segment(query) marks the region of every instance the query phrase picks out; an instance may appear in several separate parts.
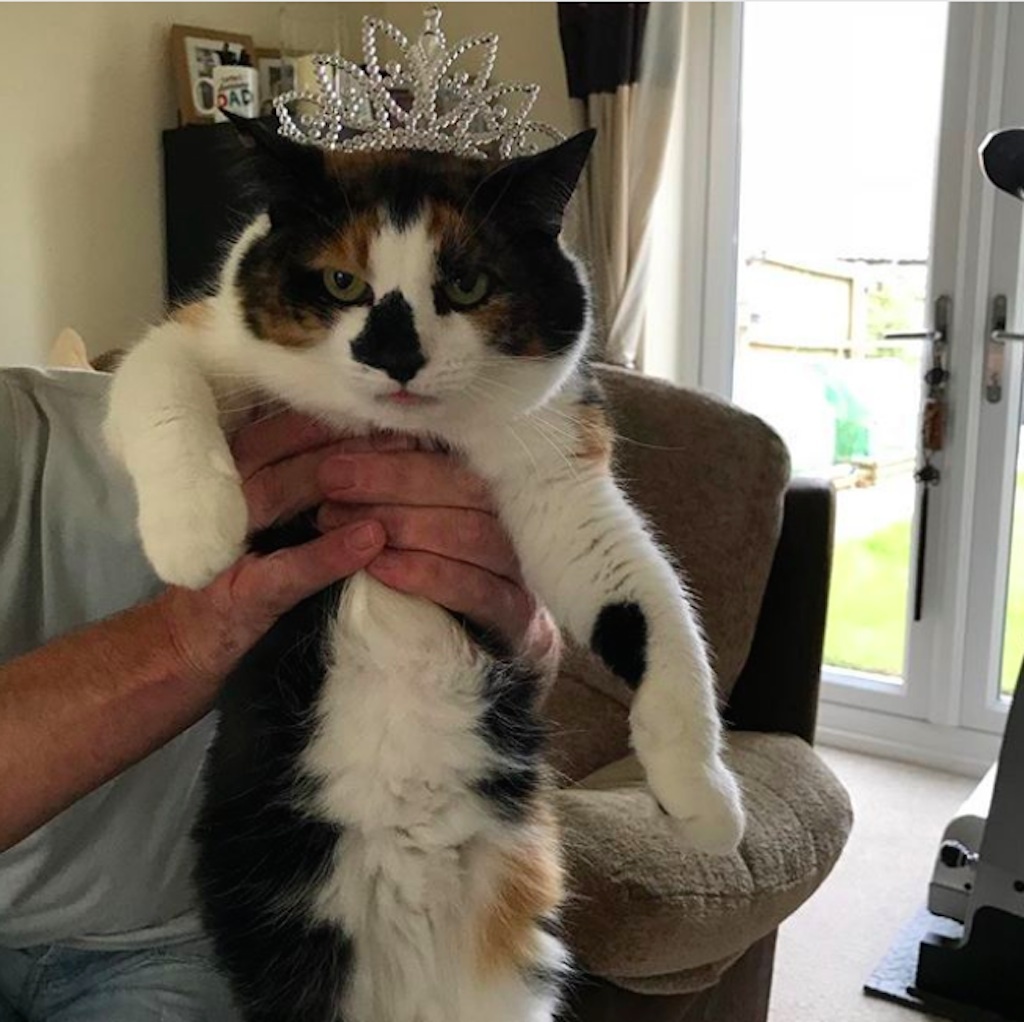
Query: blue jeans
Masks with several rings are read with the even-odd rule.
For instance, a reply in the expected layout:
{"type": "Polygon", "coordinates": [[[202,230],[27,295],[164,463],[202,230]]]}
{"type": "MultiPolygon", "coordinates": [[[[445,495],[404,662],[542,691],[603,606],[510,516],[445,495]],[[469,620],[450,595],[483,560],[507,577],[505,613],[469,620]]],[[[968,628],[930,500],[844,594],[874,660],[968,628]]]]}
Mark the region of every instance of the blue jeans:
{"type": "Polygon", "coordinates": [[[57,945],[15,950],[0,948],[0,1022],[238,1022],[239,1017],[232,1004],[227,984],[214,968],[208,944],[202,939],[132,951],[105,951],[73,949],[57,945]]]}

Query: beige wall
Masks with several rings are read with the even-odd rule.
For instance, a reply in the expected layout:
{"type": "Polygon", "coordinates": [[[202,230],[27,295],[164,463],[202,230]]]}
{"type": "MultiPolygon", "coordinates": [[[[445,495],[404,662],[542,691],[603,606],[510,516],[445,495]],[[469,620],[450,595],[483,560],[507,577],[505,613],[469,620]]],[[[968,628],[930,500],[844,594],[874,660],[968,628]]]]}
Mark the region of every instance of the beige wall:
{"type": "Polygon", "coordinates": [[[276,38],[277,8],[273,5],[214,3],[22,4],[0,3],[0,35],[5,47],[0,67],[0,90],[6,121],[0,137],[0,364],[40,361],[61,326],[75,325],[95,352],[127,342],[160,313],[163,285],[160,131],[176,123],[167,52],[167,29],[174,22],[244,31],[262,41],[276,38]]]}
{"type": "MultiPolygon", "coordinates": [[[[92,353],[128,343],[161,314],[163,287],[163,244],[160,132],[176,123],[166,33],[173,22],[251,33],[259,46],[279,43],[279,4],[270,3],[97,3],[65,4],[0,3],[0,32],[4,53],[0,66],[0,97],[5,115],[0,137],[0,365],[41,361],[60,328],[71,324],[83,334],[92,353]]],[[[538,81],[544,88],[537,115],[565,128],[568,115],[554,3],[449,3],[444,23],[451,38],[493,29],[503,36],[497,75],[538,81]]],[[[374,4],[300,4],[303,9],[338,7],[353,42],[358,42],[358,18],[368,11],[390,17],[411,33],[420,21],[423,4],[382,3],[374,4]]]]}

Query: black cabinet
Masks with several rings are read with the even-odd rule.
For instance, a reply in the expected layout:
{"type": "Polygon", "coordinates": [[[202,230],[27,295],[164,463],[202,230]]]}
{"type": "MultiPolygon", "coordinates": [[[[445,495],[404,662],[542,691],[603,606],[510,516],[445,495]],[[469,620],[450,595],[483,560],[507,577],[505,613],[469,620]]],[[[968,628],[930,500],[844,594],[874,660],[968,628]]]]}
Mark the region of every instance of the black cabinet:
{"type": "MultiPolygon", "coordinates": [[[[252,176],[249,154],[233,125],[225,123],[187,126],[163,132],[166,269],[166,296],[170,304],[182,304],[208,293],[215,286],[217,273],[231,243],[260,208],[259,195],[252,176]]],[[[267,123],[277,124],[272,117],[267,123]]]]}

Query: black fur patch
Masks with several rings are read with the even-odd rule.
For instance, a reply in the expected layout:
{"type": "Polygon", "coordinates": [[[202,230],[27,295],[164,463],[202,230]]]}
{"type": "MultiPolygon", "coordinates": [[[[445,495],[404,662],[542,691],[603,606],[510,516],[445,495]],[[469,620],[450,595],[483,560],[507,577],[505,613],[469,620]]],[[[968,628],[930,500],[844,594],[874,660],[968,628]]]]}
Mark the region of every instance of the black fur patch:
{"type": "Polygon", "coordinates": [[[264,529],[252,536],[248,545],[250,551],[259,554],[269,554],[281,549],[300,545],[318,538],[321,534],[316,524],[316,511],[309,511],[290,520],[264,529]]]}
{"type": "Polygon", "coordinates": [[[646,670],[647,632],[647,622],[643,610],[634,601],[604,605],[595,623],[591,639],[591,647],[612,671],[634,689],[639,686],[646,670]]]}
{"type": "MultiPolygon", "coordinates": [[[[217,958],[248,1021],[301,1019],[305,1022],[334,1022],[354,954],[349,936],[339,928],[313,923],[313,884],[330,868],[342,830],[300,810],[318,782],[302,773],[298,759],[311,739],[314,725],[310,712],[318,697],[326,673],[325,624],[333,618],[341,587],[336,585],[303,602],[281,618],[234,670],[222,691],[218,727],[204,773],[205,796],[193,834],[197,847],[195,878],[205,928],[213,941],[217,958]]],[[[265,552],[308,539],[309,522],[297,522],[259,535],[252,548],[265,552]]]]}
{"type": "Polygon", "coordinates": [[[480,625],[464,614],[448,610],[449,615],[456,620],[474,643],[495,660],[510,661],[514,659],[514,654],[507,640],[493,628],[480,625]]]}
{"type": "Polygon", "coordinates": [[[353,356],[361,363],[384,370],[391,378],[403,384],[409,382],[426,363],[415,326],[411,307],[401,293],[393,291],[382,298],[371,308],[364,328],[352,344],[353,356]]]}
{"type": "Polygon", "coordinates": [[[542,784],[540,757],[546,738],[546,729],[537,710],[539,694],[539,675],[517,660],[499,660],[491,664],[484,679],[483,694],[487,707],[477,724],[477,730],[506,763],[477,781],[474,786],[477,793],[489,803],[500,819],[516,823],[525,818],[542,784]]]}
{"type": "Polygon", "coordinates": [[[532,243],[528,240],[519,242],[522,247],[521,255],[504,266],[501,287],[510,296],[511,308],[503,333],[498,339],[498,347],[506,354],[512,355],[530,352],[532,342],[539,344],[543,354],[556,354],[573,346],[578,340],[585,321],[586,292],[575,268],[555,245],[532,243]]]}
{"type": "Polygon", "coordinates": [[[496,770],[475,782],[474,787],[477,793],[491,805],[500,819],[512,823],[518,823],[525,819],[532,803],[541,786],[541,775],[538,766],[525,766],[496,770]]]}
{"type": "Polygon", "coordinates": [[[487,740],[491,747],[504,756],[525,762],[539,756],[546,739],[546,729],[536,709],[539,693],[539,679],[536,673],[518,662],[493,663],[485,675],[483,696],[488,708],[478,722],[478,730],[487,740]]]}
{"type": "Polygon", "coordinates": [[[429,170],[425,165],[418,173],[395,174],[393,182],[393,188],[386,192],[386,206],[390,220],[394,227],[401,230],[410,225],[422,211],[426,194],[429,192],[429,170]]]}
{"type": "Polygon", "coordinates": [[[555,968],[539,964],[535,964],[523,970],[523,978],[527,986],[538,995],[551,997],[557,995],[564,985],[569,970],[565,968],[555,968]]]}

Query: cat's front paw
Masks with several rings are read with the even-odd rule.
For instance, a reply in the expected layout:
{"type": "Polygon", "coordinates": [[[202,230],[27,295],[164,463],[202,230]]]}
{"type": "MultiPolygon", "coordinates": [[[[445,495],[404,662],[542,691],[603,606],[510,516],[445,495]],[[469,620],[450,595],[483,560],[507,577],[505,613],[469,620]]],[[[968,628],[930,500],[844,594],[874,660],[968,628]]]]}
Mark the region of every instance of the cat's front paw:
{"type": "Polygon", "coordinates": [[[145,553],[158,576],[165,582],[193,589],[202,588],[245,553],[248,524],[248,510],[239,480],[222,475],[216,475],[174,490],[140,491],[139,508],[139,528],[145,553]]]}
{"type": "Polygon", "coordinates": [[[682,748],[669,746],[642,757],[650,790],[661,808],[665,812],[688,845],[697,850],[715,854],[726,854],[735,850],[743,836],[745,821],[741,792],[733,773],[718,759],[695,770],[682,748]]]}

